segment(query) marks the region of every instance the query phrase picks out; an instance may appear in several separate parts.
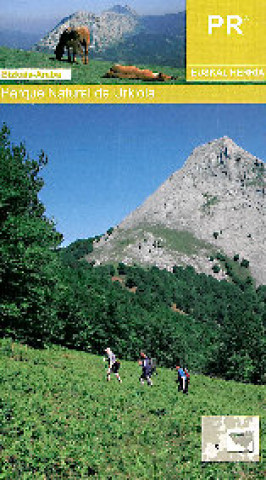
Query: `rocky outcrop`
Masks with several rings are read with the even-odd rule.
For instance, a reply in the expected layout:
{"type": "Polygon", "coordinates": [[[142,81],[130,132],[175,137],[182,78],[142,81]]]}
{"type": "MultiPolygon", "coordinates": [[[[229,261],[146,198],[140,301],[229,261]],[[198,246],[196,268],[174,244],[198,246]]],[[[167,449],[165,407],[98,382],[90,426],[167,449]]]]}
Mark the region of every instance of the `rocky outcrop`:
{"type": "MultiPolygon", "coordinates": [[[[197,271],[213,274],[209,257],[211,253],[220,250],[231,256],[237,254],[249,260],[252,274],[258,283],[265,283],[265,173],[264,163],[237,145],[229,137],[223,137],[196,148],[186,161],[182,169],[174,173],[137,209],[128,216],[113,232],[111,236],[105,236],[95,245],[94,256],[96,262],[121,261],[129,263],[154,264],[162,268],[171,269],[174,264],[193,265],[197,271]]],[[[224,279],[225,273],[220,271],[219,277],[224,279]]]]}

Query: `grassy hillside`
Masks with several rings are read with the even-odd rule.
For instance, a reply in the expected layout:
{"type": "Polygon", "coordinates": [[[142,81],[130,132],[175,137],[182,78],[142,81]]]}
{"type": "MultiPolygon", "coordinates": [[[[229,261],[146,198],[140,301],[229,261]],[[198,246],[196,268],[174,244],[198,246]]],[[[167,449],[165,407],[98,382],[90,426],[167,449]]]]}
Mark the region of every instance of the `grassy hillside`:
{"type": "MultiPolygon", "coordinates": [[[[61,84],[141,84],[146,83],[150,84],[150,82],[143,82],[139,81],[102,78],[115,62],[94,60],[89,60],[89,65],[83,65],[80,56],[78,59],[78,63],[74,65],[67,62],[65,57],[61,62],[55,60],[55,55],[31,51],[25,51],[0,47],[0,68],[72,68],[72,80],[70,81],[61,82],[61,84]]],[[[185,70],[171,67],[154,65],[142,65],[138,64],[138,68],[148,68],[154,71],[162,71],[167,74],[179,77],[177,81],[166,82],[167,84],[178,83],[183,83],[185,79],[185,70]]],[[[50,84],[55,83],[52,81],[48,81],[44,82],[38,82],[38,84],[50,84]]],[[[35,82],[22,82],[14,82],[14,84],[21,83],[37,83],[35,82]]],[[[1,83],[12,83],[9,81],[2,81],[1,83]]]]}
{"type": "Polygon", "coordinates": [[[177,391],[175,372],[165,369],[158,369],[158,374],[154,379],[154,387],[142,386],[138,384],[139,368],[137,363],[122,361],[121,374],[124,383],[119,384],[114,377],[107,385],[105,378],[105,370],[102,358],[82,352],[56,348],[39,351],[4,340],[0,343],[1,366],[0,371],[2,385],[0,417],[4,434],[1,441],[1,479],[77,479],[82,478],[115,479],[177,479],[198,480],[263,479],[262,463],[224,463],[201,463],[201,415],[262,415],[263,387],[228,382],[196,375],[192,377],[188,397],[177,391]]]}
{"type": "MultiPolygon", "coordinates": [[[[184,230],[180,231],[164,227],[160,225],[152,226],[151,224],[134,228],[119,231],[119,235],[113,245],[112,252],[112,260],[119,261],[123,255],[127,253],[127,247],[136,243],[143,242],[150,232],[161,245],[161,248],[165,247],[168,250],[189,255],[199,253],[200,250],[204,250],[206,254],[206,259],[209,254],[214,254],[216,250],[213,246],[205,241],[199,239],[190,232],[184,230]]],[[[94,250],[94,254],[97,260],[100,253],[105,251],[104,245],[94,250]]],[[[106,264],[109,260],[108,257],[106,264]]]]}

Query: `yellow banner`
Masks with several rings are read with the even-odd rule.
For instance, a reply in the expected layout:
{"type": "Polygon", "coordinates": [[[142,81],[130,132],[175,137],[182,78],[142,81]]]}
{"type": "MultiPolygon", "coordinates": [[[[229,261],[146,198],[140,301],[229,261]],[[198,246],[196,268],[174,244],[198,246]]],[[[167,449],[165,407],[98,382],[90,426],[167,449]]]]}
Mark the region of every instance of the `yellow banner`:
{"type": "Polygon", "coordinates": [[[266,0],[187,0],[187,81],[240,81],[266,81],[266,0]]]}
{"type": "Polygon", "coordinates": [[[190,103],[266,103],[266,85],[193,85],[179,85],[161,86],[157,85],[149,86],[131,86],[127,85],[121,86],[116,85],[86,86],[82,85],[62,86],[52,86],[46,85],[42,86],[32,85],[28,86],[24,85],[19,86],[5,85],[0,86],[0,104],[101,104],[121,104],[126,103],[131,104],[190,103]]]}

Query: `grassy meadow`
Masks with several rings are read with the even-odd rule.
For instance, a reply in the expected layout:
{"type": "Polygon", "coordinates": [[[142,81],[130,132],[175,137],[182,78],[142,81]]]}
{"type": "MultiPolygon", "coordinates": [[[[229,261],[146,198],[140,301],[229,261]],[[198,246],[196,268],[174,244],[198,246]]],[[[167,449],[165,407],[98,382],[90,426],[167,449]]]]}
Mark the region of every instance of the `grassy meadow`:
{"type": "Polygon", "coordinates": [[[1,461],[0,479],[82,479],[95,478],[104,480],[111,479],[155,479],[160,480],[173,479],[200,480],[263,479],[263,463],[201,463],[201,415],[262,415],[263,387],[243,384],[192,374],[188,397],[177,392],[176,373],[168,369],[159,368],[152,387],[141,386],[138,381],[140,367],[135,363],[122,360],[120,372],[123,383],[119,384],[114,376],[108,384],[105,378],[105,366],[102,357],[83,352],[55,347],[37,350],[3,339],[0,344],[1,405],[0,412],[1,429],[3,434],[0,443],[1,461]]]}
{"type": "MultiPolygon", "coordinates": [[[[113,64],[118,62],[102,61],[89,59],[89,65],[83,65],[81,57],[77,57],[77,64],[69,64],[64,56],[62,61],[57,61],[54,54],[48,54],[40,52],[18,50],[4,47],[0,47],[0,68],[72,68],[72,81],[61,81],[60,84],[148,84],[152,82],[145,82],[138,80],[130,80],[110,78],[103,77],[113,64]]],[[[161,71],[166,74],[174,76],[178,76],[178,79],[170,82],[158,82],[158,84],[166,85],[173,84],[184,83],[185,79],[185,69],[154,65],[138,65],[139,68],[146,68],[157,72],[161,71]]],[[[0,84],[22,84],[24,83],[52,84],[56,82],[52,81],[24,81],[0,81],[0,84]]]]}

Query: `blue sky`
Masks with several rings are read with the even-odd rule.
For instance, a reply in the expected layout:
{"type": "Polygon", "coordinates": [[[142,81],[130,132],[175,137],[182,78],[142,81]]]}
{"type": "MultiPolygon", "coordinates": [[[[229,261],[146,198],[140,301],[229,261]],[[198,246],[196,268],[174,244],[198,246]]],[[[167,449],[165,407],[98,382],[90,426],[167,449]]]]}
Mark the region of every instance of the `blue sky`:
{"type": "Polygon", "coordinates": [[[140,14],[151,14],[174,13],[185,9],[185,0],[167,0],[163,2],[160,0],[126,0],[121,2],[118,0],[47,0],[43,1],[31,0],[14,0],[8,1],[4,0],[0,0],[0,27],[5,28],[14,28],[15,30],[30,31],[34,32],[53,28],[62,18],[79,10],[90,11],[94,13],[99,13],[117,4],[128,5],[140,14]]]}
{"type": "Polygon", "coordinates": [[[16,143],[24,142],[32,157],[36,157],[42,148],[48,154],[49,162],[42,174],[46,184],[41,193],[41,198],[46,207],[48,216],[56,220],[58,230],[64,235],[66,245],[78,238],[84,238],[105,232],[109,227],[117,224],[136,207],[175,171],[181,167],[193,148],[216,138],[227,135],[242,147],[263,160],[266,158],[266,105],[86,105],[2,105],[0,109],[0,123],[6,122],[11,130],[11,140],[16,143]]]}

